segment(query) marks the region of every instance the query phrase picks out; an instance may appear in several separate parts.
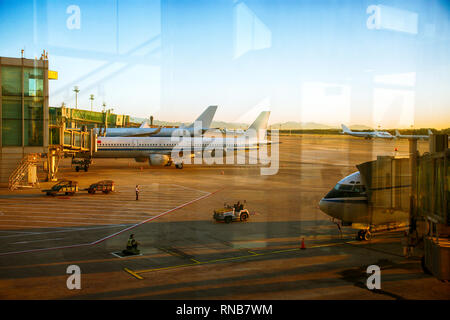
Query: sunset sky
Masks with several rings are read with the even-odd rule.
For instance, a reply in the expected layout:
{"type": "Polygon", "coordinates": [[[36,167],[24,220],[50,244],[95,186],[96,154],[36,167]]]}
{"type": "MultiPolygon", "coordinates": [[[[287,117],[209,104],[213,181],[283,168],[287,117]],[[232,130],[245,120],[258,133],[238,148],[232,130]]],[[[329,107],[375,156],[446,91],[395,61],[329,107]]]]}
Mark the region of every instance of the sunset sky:
{"type": "Polygon", "coordinates": [[[20,57],[20,50],[24,48],[26,58],[39,57],[43,49],[49,50],[50,69],[58,71],[59,79],[50,82],[50,106],[59,106],[63,102],[70,106],[76,104],[72,86],[79,85],[79,107],[90,109],[89,94],[95,94],[94,109],[99,111],[103,102],[115,112],[140,117],[153,116],[159,120],[191,122],[209,105],[219,105],[215,120],[251,122],[261,110],[272,110],[270,123],[293,121],[302,122],[315,122],[337,126],[341,123],[389,128],[432,127],[440,129],[450,127],[450,6],[448,1],[427,0],[395,1],[363,1],[239,0],[159,1],[117,0],[93,1],[38,0],[20,1],[0,0],[0,56],[20,57]]]}

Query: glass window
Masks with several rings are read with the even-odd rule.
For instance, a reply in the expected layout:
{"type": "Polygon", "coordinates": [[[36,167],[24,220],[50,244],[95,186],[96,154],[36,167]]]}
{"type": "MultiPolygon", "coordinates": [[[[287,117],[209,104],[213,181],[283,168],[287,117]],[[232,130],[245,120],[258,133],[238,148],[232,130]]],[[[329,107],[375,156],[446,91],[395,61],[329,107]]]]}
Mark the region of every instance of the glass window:
{"type": "Polygon", "coordinates": [[[43,100],[41,99],[25,99],[24,102],[24,119],[29,120],[38,120],[43,119],[43,100]]]}
{"type": "Polygon", "coordinates": [[[25,99],[24,104],[24,146],[43,146],[43,99],[25,99]]]}
{"type": "Polygon", "coordinates": [[[24,140],[24,145],[27,146],[42,146],[43,144],[43,120],[24,120],[24,135],[25,133],[24,140]]]}
{"type": "Polygon", "coordinates": [[[56,145],[60,144],[60,137],[59,128],[50,128],[49,131],[49,144],[52,145],[56,145]]]}
{"type": "Polygon", "coordinates": [[[22,144],[22,120],[9,120],[3,119],[2,126],[2,145],[5,146],[21,146],[22,144]]]}
{"type": "Polygon", "coordinates": [[[24,68],[24,96],[43,96],[43,69],[37,68],[24,68]]]}
{"type": "Polygon", "coordinates": [[[365,193],[365,187],[362,185],[355,185],[353,191],[358,193],[363,194],[365,193]]]}
{"type": "Polygon", "coordinates": [[[21,100],[17,99],[6,99],[4,98],[2,102],[2,146],[22,146],[22,105],[21,100]]]}
{"type": "Polygon", "coordinates": [[[3,98],[2,105],[2,118],[5,119],[12,119],[21,120],[22,118],[22,106],[21,99],[19,98],[13,99],[15,98],[3,98]]]}
{"type": "Polygon", "coordinates": [[[21,67],[7,66],[2,66],[1,72],[2,84],[2,96],[22,96],[21,77],[21,67]]]}

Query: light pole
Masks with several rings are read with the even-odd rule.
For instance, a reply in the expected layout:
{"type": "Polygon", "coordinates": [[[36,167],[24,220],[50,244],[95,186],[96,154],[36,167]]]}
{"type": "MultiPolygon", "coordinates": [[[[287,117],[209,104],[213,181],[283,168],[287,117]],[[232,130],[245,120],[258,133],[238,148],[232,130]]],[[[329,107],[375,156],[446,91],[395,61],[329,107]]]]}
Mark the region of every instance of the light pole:
{"type": "Polygon", "coordinates": [[[74,91],[76,95],[76,110],[78,105],[77,102],[77,98],[78,94],[80,91],[78,86],[74,86],[73,92],[74,91]]]}
{"type": "Polygon", "coordinates": [[[93,104],[94,96],[95,95],[91,94],[89,99],[91,100],[91,111],[93,111],[93,104]]]}

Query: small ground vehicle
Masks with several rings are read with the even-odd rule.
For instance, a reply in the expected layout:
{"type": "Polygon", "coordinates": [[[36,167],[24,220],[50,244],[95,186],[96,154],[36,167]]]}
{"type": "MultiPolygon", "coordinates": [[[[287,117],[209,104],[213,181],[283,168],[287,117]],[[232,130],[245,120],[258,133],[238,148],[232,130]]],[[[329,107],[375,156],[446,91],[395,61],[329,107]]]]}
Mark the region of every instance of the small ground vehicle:
{"type": "Polygon", "coordinates": [[[55,184],[51,189],[41,190],[44,192],[48,195],[54,196],[58,194],[73,195],[77,192],[78,192],[78,182],[74,181],[67,180],[63,180],[55,184]]]}
{"type": "Polygon", "coordinates": [[[90,188],[84,189],[88,191],[88,193],[93,194],[98,191],[107,194],[114,191],[115,189],[114,181],[110,180],[103,180],[98,182],[97,182],[90,185],[89,187],[90,188]]]}
{"type": "Polygon", "coordinates": [[[75,168],[76,172],[79,172],[81,168],[82,169],[86,172],[87,172],[92,161],[91,159],[78,159],[72,158],[72,165],[73,165],[77,166],[75,168]]]}
{"type": "Polygon", "coordinates": [[[247,221],[249,217],[249,211],[246,209],[244,209],[244,205],[238,203],[232,206],[230,205],[224,204],[224,208],[215,209],[214,211],[213,218],[217,221],[223,221],[226,223],[230,223],[233,221],[247,221]]]}

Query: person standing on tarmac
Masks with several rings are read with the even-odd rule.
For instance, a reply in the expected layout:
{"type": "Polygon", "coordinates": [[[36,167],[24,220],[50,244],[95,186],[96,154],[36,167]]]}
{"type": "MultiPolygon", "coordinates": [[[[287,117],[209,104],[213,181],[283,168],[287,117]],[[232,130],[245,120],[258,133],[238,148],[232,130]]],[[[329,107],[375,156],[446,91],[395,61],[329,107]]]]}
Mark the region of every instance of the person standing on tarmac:
{"type": "Polygon", "coordinates": [[[140,190],[139,185],[136,185],[136,190],[135,188],[136,194],[136,201],[139,200],[139,194],[140,190]]]}

